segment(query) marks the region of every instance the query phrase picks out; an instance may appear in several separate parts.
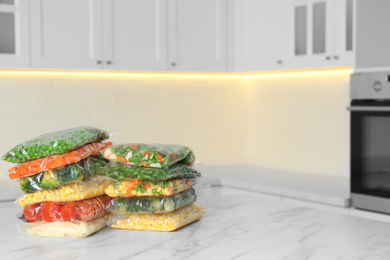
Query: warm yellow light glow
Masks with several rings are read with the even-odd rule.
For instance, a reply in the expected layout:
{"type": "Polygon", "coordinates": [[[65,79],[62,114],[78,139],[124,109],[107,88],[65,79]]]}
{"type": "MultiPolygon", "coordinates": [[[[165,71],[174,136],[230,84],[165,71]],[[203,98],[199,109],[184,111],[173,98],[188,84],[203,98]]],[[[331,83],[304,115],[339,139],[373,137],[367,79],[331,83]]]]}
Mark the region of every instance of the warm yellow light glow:
{"type": "Polygon", "coordinates": [[[349,74],[353,72],[352,68],[346,67],[339,68],[334,68],[310,70],[290,70],[274,72],[261,72],[239,73],[196,73],[174,72],[132,72],[110,71],[90,71],[44,70],[0,70],[0,76],[47,76],[94,77],[140,78],[148,78],[173,79],[177,78],[200,79],[241,79],[248,80],[264,78],[287,77],[316,76],[326,75],[349,74]]]}

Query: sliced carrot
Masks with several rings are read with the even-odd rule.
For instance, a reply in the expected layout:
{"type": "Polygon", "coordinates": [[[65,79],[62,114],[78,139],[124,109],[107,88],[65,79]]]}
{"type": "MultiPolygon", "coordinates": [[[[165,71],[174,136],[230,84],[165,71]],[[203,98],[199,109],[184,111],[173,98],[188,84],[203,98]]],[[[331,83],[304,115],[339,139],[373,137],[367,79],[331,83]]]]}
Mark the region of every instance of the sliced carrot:
{"type": "Polygon", "coordinates": [[[130,187],[129,187],[126,192],[126,195],[129,196],[134,195],[131,193],[133,189],[130,187]]]}
{"type": "Polygon", "coordinates": [[[126,163],[128,162],[126,157],[122,156],[118,156],[117,155],[116,160],[121,162],[126,163]]]}
{"type": "Polygon", "coordinates": [[[162,162],[166,161],[165,160],[161,155],[158,155],[158,159],[162,162]]]}
{"type": "Polygon", "coordinates": [[[145,167],[146,167],[150,168],[151,166],[151,165],[146,163],[143,161],[141,161],[141,164],[145,167]]]}

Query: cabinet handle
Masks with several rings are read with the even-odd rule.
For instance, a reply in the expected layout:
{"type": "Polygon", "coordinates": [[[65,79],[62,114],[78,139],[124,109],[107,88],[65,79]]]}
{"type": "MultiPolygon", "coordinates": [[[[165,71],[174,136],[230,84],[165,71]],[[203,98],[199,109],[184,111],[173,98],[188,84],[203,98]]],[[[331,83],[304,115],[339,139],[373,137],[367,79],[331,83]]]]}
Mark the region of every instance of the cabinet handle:
{"type": "Polygon", "coordinates": [[[101,64],[103,62],[99,60],[98,59],[97,64],[101,64]]]}
{"type": "Polygon", "coordinates": [[[325,59],[327,60],[331,60],[331,57],[330,56],[326,56],[325,59]]]}
{"type": "Polygon", "coordinates": [[[105,62],[109,65],[113,62],[110,61],[105,62]]]}
{"type": "Polygon", "coordinates": [[[338,55],[334,55],[333,57],[335,60],[339,59],[339,56],[338,55]]]}
{"type": "Polygon", "coordinates": [[[171,66],[176,66],[176,64],[177,63],[173,62],[172,61],[171,66]]]}
{"type": "Polygon", "coordinates": [[[284,62],[282,60],[278,60],[277,63],[278,64],[282,64],[284,62]]]}

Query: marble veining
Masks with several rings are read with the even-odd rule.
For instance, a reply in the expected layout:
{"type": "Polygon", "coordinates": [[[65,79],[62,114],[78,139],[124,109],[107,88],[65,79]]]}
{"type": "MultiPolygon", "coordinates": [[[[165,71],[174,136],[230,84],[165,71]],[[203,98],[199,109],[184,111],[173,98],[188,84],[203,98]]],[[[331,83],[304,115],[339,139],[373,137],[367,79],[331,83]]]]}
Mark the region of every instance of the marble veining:
{"type": "Polygon", "coordinates": [[[1,202],[0,207],[1,218],[0,251],[2,259],[125,259],[251,259],[326,260],[389,259],[390,251],[390,224],[362,218],[268,200],[247,194],[241,195],[223,195],[223,188],[214,188],[212,193],[202,197],[203,202],[207,208],[206,212],[200,220],[175,232],[153,232],[118,230],[107,227],[88,238],[50,238],[18,235],[17,226],[18,221],[15,216],[21,208],[11,202],[1,202]]]}

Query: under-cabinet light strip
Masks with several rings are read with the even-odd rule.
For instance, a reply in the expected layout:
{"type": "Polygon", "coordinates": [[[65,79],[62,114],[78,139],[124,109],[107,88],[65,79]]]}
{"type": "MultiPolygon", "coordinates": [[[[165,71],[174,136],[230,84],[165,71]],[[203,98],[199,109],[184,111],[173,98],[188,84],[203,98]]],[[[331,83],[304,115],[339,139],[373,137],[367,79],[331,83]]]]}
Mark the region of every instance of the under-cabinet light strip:
{"type": "Polygon", "coordinates": [[[129,78],[151,78],[172,79],[176,78],[201,79],[244,79],[248,80],[264,78],[289,77],[302,76],[316,76],[327,75],[350,74],[354,71],[350,68],[343,68],[339,69],[328,69],[310,70],[274,72],[244,73],[178,73],[174,72],[170,73],[146,72],[124,72],[78,71],[62,71],[40,70],[0,70],[0,75],[19,76],[69,76],[74,77],[78,76],[85,77],[106,77],[129,78]]]}

